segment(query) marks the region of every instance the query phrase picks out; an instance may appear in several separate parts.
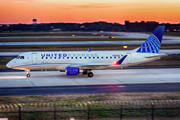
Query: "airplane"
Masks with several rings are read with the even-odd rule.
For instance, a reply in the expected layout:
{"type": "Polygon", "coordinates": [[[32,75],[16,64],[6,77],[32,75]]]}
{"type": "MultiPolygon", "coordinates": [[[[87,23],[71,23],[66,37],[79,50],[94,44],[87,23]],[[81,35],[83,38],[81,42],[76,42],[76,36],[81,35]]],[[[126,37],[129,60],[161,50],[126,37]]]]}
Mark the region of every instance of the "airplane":
{"type": "Polygon", "coordinates": [[[81,74],[86,75],[89,77],[93,77],[93,73],[92,70],[113,69],[125,67],[135,65],[142,63],[153,61],[162,58],[160,57],[168,56],[164,53],[159,53],[160,48],[165,26],[158,26],[142,45],[140,47],[133,50],[127,51],[91,51],[91,48],[88,49],[88,51],[66,51],[36,52],[26,52],[21,54],[16,58],[15,58],[6,64],[8,68],[24,70],[27,72],[26,77],[30,77],[30,70],[34,70],[51,69],[59,70],[61,72],[65,72],[67,76],[68,75],[76,75],[81,74]]]}

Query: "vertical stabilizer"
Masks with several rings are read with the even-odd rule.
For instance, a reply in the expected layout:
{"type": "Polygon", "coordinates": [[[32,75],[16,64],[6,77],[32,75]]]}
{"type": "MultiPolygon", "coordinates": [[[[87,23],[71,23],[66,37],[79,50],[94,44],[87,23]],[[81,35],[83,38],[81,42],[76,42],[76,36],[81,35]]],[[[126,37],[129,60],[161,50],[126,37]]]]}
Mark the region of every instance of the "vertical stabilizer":
{"type": "Polygon", "coordinates": [[[161,44],[162,39],[165,27],[166,26],[158,26],[148,38],[141,46],[136,52],[147,53],[159,53],[159,51],[161,44]]]}
{"type": "Polygon", "coordinates": [[[91,52],[91,48],[90,49],[89,47],[88,52],[91,52]]]}

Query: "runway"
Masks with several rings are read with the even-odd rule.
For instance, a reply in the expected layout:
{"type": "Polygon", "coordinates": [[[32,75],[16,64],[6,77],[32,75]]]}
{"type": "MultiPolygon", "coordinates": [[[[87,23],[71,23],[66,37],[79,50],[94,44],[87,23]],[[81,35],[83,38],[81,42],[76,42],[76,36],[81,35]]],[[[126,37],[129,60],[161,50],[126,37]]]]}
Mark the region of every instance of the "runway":
{"type": "Polygon", "coordinates": [[[119,84],[133,84],[154,83],[171,83],[180,82],[180,68],[168,68],[164,69],[160,68],[162,69],[133,69],[103,70],[95,70],[93,71],[94,75],[95,76],[91,78],[86,76],[87,75],[67,76],[64,72],[54,71],[35,71],[31,72],[31,77],[29,78],[25,78],[26,72],[0,72],[0,87],[27,87],[48,86],[59,86],[80,85],[98,85],[119,84]]]}
{"type": "MultiPolygon", "coordinates": [[[[122,45],[140,45],[144,43],[144,41],[140,40],[142,41],[90,41],[82,40],[84,41],[66,42],[0,42],[0,46],[18,46],[23,45],[21,46],[32,45],[107,45],[111,44],[122,45]]],[[[78,39],[94,38],[98,39],[102,38],[106,38],[106,40],[110,36],[114,36],[115,38],[124,39],[146,39],[148,38],[150,34],[141,33],[133,32],[135,33],[119,32],[104,32],[105,35],[109,34],[109,36],[35,36],[15,37],[0,37],[0,39],[26,39],[41,38],[43,39],[50,38],[48,39],[53,38],[60,39],[64,38],[73,39],[78,39]]],[[[180,44],[180,37],[172,36],[168,36],[164,35],[163,37],[162,44],[180,44]]]]}
{"type": "MultiPolygon", "coordinates": [[[[0,39],[8,39],[6,38],[10,39],[8,38],[13,39],[18,39],[16,38],[20,39],[33,38],[45,38],[43,39],[50,38],[60,38],[58,39],[65,38],[70,38],[72,39],[77,38],[75,39],[80,38],[109,38],[109,36],[115,36],[115,38],[119,38],[123,39],[121,38],[136,39],[146,39],[148,38],[150,34],[143,33],[137,32],[102,32],[104,33],[98,32],[60,32],[63,33],[83,33],[81,34],[86,33],[95,33],[107,35],[108,36],[20,36],[14,37],[16,36],[12,37],[0,37],[0,39]]],[[[163,35],[163,39],[168,40],[180,40],[180,37],[176,36],[171,36],[163,35]]],[[[33,34],[35,33],[28,33],[31,34],[29,35],[33,34]]],[[[39,33],[39,34],[43,34],[45,33],[39,33]]],[[[45,34],[50,34],[48,33],[44,32],[46,33],[45,34]]],[[[37,33],[38,32],[35,32],[36,35],[37,33]]],[[[26,33],[24,34],[29,34],[27,33],[26,33]]]]}
{"type": "Polygon", "coordinates": [[[90,93],[123,92],[143,92],[176,91],[180,91],[180,68],[168,68],[164,69],[132,69],[110,70],[93,70],[94,78],[90,78],[85,75],[71,76],[67,76],[63,73],[56,71],[35,71],[31,72],[31,78],[25,78],[26,72],[0,72],[0,96],[13,95],[24,95],[59,94],[75,94],[80,93],[78,94],[90,93]]]}
{"type": "Polygon", "coordinates": [[[72,86],[55,86],[37,87],[22,87],[0,88],[0,96],[15,96],[32,95],[50,95],[69,94],[85,94],[104,93],[112,93],[131,92],[169,92],[180,91],[180,83],[158,83],[156,84],[121,84],[103,85],[90,85],[72,86]]]}
{"type": "MultiPolygon", "coordinates": [[[[140,45],[144,43],[144,41],[77,41],[75,42],[0,42],[0,46],[28,46],[30,45],[35,46],[42,45],[46,46],[55,45],[108,45],[112,44],[119,45],[140,45]]],[[[180,40],[164,40],[163,39],[162,44],[180,44],[180,40]]]]}

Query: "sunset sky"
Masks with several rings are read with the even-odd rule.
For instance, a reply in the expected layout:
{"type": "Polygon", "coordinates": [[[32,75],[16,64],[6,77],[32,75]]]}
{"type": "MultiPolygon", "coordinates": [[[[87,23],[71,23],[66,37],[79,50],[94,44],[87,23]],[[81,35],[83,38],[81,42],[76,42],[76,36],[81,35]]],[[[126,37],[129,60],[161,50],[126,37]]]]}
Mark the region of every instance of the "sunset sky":
{"type": "Polygon", "coordinates": [[[124,21],[127,20],[134,22],[135,21],[156,21],[162,23],[180,23],[180,0],[0,0],[0,24],[11,24],[26,23],[28,24],[32,23],[32,19],[35,18],[37,19],[37,23],[68,22],[79,23],[100,21],[115,22],[124,24],[124,21]]]}

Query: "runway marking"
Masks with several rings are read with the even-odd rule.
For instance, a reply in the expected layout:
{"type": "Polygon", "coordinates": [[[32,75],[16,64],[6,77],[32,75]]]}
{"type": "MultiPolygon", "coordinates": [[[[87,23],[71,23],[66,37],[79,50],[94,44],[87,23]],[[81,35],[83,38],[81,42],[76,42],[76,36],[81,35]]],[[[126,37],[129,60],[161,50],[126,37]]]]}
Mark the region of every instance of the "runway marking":
{"type": "Polygon", "coordinates": [[[124,86],[116,86],[119,87],[126,87],[124,86]]]}
{"type": "Polygon", "coordinates": [[[73,79],[71,79],[71,80],[80,85],[82,85],[80,83],[73,79]]]}
{"type": "Polygon", "coordinates": [[[167,81],[160,78],[152,74],[148,74],[149,76],[156,79],[160,81],[167,82],[167,81]]]}
{"type": "Polygon", "coordinates": [[[31,80],[30,81],[28,77],[27,79],[32,85],[36,87],[36,86],[31,80]]]}

